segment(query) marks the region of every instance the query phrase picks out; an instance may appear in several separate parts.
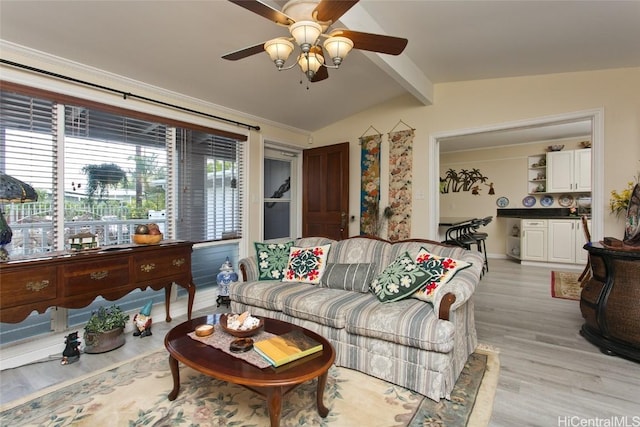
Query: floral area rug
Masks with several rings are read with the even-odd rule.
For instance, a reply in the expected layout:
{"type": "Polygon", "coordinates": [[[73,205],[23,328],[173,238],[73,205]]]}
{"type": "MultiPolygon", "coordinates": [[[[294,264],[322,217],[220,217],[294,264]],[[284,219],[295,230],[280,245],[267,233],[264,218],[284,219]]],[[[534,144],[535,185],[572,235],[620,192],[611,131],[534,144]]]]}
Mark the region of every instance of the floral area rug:
{"type": "Polygon", "coordinates": [[[581,273],[560,271],[551,271],[551,291],[552,297],[579,301],[581,292],[582,289],[578,280],[581,273]]]}
{"type": "MultiPolygon", "coordinates": [[[[181,364],[181,386],[179,396],[172,403],[166,398],[173,385],[166,351],[158,351],[73,382],[60,385],[6,405],[0,414],[0,426],[197,426],[201,427],[218,426],[270,426],[265,402],[256,394],[244,388],[205,376],[181,364]]],[[[281,426],[434,426],[487,425],[490,416],[498,369],[497,355],[477,350],[470,358],[454,390],[451,401],[441,400],[438,404],[418,394],[350,369],[331,367],[324,398],[330,413],[324,420],[317,413],[315,402],[315,380],[302,384],[284,397],[281,426]],[[480,415],[472,414],[474,401],[481,411],[480,415]]]]}

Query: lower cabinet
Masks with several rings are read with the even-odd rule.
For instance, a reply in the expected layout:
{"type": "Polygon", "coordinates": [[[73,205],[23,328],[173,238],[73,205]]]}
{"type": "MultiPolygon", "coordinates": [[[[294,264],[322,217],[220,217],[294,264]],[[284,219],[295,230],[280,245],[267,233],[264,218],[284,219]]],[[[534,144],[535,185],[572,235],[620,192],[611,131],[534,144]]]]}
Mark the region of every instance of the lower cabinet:
{"type": "Polygon", "coordinates": [[[538,261],[547,261],[547,220],[522,220],[521,223],[522,230],[521,249],[521,260],[538,261]]]}
{"type": "Polygon", "coordinates": [[[548,252],[548,262],[571,263],[575,263],[576,245],[575,225],[578,221],[570,220],[548,220],[548,240],[547,244],[548,252]]]}
{"type": "Polygon", "coordinates": [[[507,232],[506,253],[510,257],[526,261],[533,261],[578,264],[586,264],[588,252],[583,249],[586,239],[580,219],[507,219],[507,232]]]}

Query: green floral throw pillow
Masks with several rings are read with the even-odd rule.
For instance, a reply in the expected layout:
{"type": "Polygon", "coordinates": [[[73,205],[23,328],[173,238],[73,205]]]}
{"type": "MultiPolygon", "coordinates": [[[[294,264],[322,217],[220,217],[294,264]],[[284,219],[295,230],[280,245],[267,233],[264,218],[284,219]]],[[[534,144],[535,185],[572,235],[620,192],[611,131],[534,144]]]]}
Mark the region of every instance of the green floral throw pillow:
{"type": "Polygon", "coordinates": [[[326,245],[306,248],[291,246],[287,267],[284,273],[283,282],[301,282],[315,284],[320,283],[321,278],[326,267],[326,259],[330,248],[330,244],[326,245]]]}
{"type": "Polygon", "coordinates": [[[454,277],[457,272],[473,265],[467,262],[446,257],[435,255],[428,252],[425,248],[421,248],[417,255],[416,260],[433,278],[428,281],[424,286],[417,290],[412,297],[428,302],[432,303],[436,300],[436,296],[443,290],[445,284],[454,277]]]}
{"type": "Polygon", "coordinates": [[[290,250],[294,242],[290,241],[285,243],[261,243],[255,242],[254,245],[256,249],[259,275],[258,280],[276,280],[281,281],[288,262],[290,250]]]}
{"type": "Polygon", "coordinates": [[[397,258],[380,273],[372,282],[370,286],[371,290],[378,298],[382,302],[390,302],[397,301],[412,295],[416,290],[424,285],[428,281],[433,277],[426,271],[410,256],[408,252],[406,252],[397,258]]]}

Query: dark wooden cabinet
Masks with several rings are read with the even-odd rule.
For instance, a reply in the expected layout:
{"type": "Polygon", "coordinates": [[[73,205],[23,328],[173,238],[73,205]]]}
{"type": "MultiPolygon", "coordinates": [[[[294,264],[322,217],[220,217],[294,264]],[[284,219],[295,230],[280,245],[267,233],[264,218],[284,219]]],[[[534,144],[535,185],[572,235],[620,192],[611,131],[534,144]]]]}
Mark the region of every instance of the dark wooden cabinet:
{"type": "Polygon", "coordinates": [[[619,250],[594,243],[583,247],[588,251],[592,270],[592,278],[585,284],[581,293],[580,308],[585,321],[580,333],[588,340],[599,347],[604,353],[623,356],[640,362],[640,251],[619,250]]]}
{"type": "Polygon", "coordinates": [[[136,288],[143,290],[150,286],[153,290],[165,289],[166,322],[171,321],[170,312],[170,295],[172,283],[176,283],[188,291],[188,316],[190,320],[195,292],[191,271],[192,243],[179,241],[164,241],[159,244],[149,245],[122,245],[81,252],[70,252],[64,251],[37,255],[0,263],[0,322],[15,323],[22,321],[33,311],[42,313],[48,308],[54,306],[69,308],[80,308],[89,304],[99,295],[108,300],[115,300],[122,297],[136,288]]]}

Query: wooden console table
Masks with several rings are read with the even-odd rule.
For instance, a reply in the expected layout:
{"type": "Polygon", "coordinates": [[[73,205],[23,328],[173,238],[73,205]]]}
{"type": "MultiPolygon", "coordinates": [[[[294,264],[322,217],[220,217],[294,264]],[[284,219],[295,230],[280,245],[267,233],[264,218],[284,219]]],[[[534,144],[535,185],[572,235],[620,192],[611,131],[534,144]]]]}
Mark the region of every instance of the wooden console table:
{"type": "Polygon", "coordinates": [[[603,353],[626,357],[636,361],[640,361],[640,251],[620,250],[596,243],[583,246],[589,253],[593,277],[585,284],[581,293],[580,308],[585,322],[580,332],[586,339],[599,347],[603,353]]]}
{"type": "Polygon", "coordinates": [[[166,322],[170,322],[170,299],[171,287],[174,282],[188,291],[188,318],[191,319],[195,288],[192,278],[191,265],[192,242],[165,240],[159,244],[147,245],[119,245],[78,252],[61,251],[29,256],[0,263],[0,322],[13,323],[22,322],[33,310],[43,314],[47,308],[54,306],[69,308],[80,308],[88,305],[99,295],[108,300],[116,300],[137,288],[143,290],[150,286],[153,290],[165,289],[166,322]]]}

